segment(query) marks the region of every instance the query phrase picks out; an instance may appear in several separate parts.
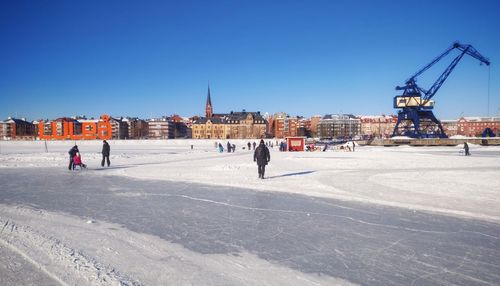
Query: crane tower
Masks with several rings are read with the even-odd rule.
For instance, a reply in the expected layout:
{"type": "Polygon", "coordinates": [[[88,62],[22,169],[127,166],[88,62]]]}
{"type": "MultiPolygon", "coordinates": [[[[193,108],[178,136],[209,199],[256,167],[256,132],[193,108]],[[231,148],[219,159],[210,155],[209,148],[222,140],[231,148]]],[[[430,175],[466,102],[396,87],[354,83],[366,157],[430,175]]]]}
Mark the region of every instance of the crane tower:
{"type": "Polygon", "coordinates": [[[406,136],[414,138],[447,138],[441,124],[434,115],[432,111],[435,102],[432,99],[447,78],[464,55],[467,54],[479,60],[481,64],[490,65],[490,61],[482,55],[470,45],[463,45],[456,41],[455,43],[427,65],[421,69],[406,81],[404,86],[397,86],[395,90],[403,90],[403,94],[394,97],[394,108],[401,109],[398,113],[398,120],[394,129],[392,136],[406,136]],[[417,85],[417,77],[423,73],[455,49],[459,50],[460,52],[430,88],[426,90],[417,85]]]}

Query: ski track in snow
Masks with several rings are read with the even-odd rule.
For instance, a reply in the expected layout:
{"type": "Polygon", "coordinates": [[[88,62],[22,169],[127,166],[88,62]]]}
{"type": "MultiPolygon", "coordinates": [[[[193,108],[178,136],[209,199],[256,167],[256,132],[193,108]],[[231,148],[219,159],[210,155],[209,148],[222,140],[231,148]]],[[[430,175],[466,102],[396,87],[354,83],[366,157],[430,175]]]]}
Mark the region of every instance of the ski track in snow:
{"type": "Polygon", "coordinates": [[[84,220],[68,215],[52,213],[27,207],[13,207],[0,204],[0,224],[4,226],[0,234],[0,244],[6,246],[23,257],[61,285],[278,285],[357,285],[341,279],[325,276],[320,277],[303,273],[284,267],[275,265],[249,254],[241,253],[237,255],[204,255],[191,252],[177,245],[168,243],[159,238],[132,232],[118,225],[93,220],[90,224],[84,220]],[[141,281],[123,274],[112,265],[128,270],[131,275],[142,277],[141,281]],[[22,222],[21,224],[5,217],[13,217],[22,222]],[[91,246],[86,252],[78,249],[91,246]],[[25,225],[26,222],[36,223],[32,226],[25,225]]]}
{"type": "Polygon", "coordinates": [[[98,261],[82,252],[66,245],[59,239],[42,232],[38,231],[31,227],[26,225],[21,225],[11,220],[0,217],[0,224],[4,225],[0,234],[0,243],[17,253],[34,265],[53,279],[62,285],[132,285],[137,286],[142,285],[140,282],[132,280],[108,265],[104,265],[98,261]]]}
{"type": "MultiPolygon", "coordinates": [[[[214,141],[203,140],[169,141],[110,141],[112,168],[100,168],[100,142],[79,142],[85,163],[90,166],[88,172],[98,176],[122,176],[145,180],[157,180],[207,184],[207,190],[221,186],[267,191],[304,194],[308,196],[330,198],[446,214],[467,219],[472,218],[500,223],[500,148],[470,145],[472,157],[457,156],[461,147],[407,147],[387,148],[357,147],[356,152],[284,153],[271,150],[271,163],[266,169],[267,180],[256,180],[256,167],[252,160],[252,151],[238,149],[236,153],[216,153],[213,148],[214,141]],[[190,144],[194,144],[194,150],[187,149],[190,144]]],[[[346,285],[350,282],[330,277],[309,276],[288,268],[283,268],[247,254],[236,257],[199,255],[166,243],[160,239],[127,231],[118,226],[89,219],[88,225],[80,218],[72,218],[24,207],[0,205],[0,244],[21,256],[49,277],[62,285],[152,285],[173,282],[177,285],[205,284],[256,285],[277,285],[346,285]],[[86,245],[93,237],[80,233],[87,241],[68,235],[60,226],[47,222],[48,218],[67,223],[68,228],[85,230],[95,235],[100,244],[107,242],[106,246],[86,245]],[[135,258],[134,251],[145,253],[150,258],[141,258],[146,268],[134,268],[117,257],[135,258]],[[114,232],[118,232],[128,238],[116,237],[114,232]],[[171,256],[157,256],[157,251],[171,256]],[[267,277],[264,281],[254,277],[267,277]],[[112,240],[118,247],[109,245],[112,240]]],[[[0,174],[5,169],[28,168],[67,168],[67,151],[73,142],[48,142],[49,152],[44,154],[42,142],[0,142],[2,146],[0,157],[0,174]]],[[[122,192],[111,187],[107,189],[119,196],[139,197],[146,196],[168,196],[225,207],[260,212],[273,212],[315,216],[324,216],[370,226],[441,236],[452,232],[375,223],[346,216],[320,212],[257,207],[194,196],[140,192],[122,192]]],[[[459,271],[465,264],[484,263],[466,253],[457,258],[458,264],[451,268],[436,268],[433,264],[425,265],[429,270],[411,281],[411,285],[427,283],[437,276],[452,274],[463,277],[478,284],[495,285],[459,271]]],[[[370,250],[382,253],[401,247],[410,236],[393,238],[384,246],[370,250]]],[[[339,249],[330,252],[341,260],[341,266],[350,269],[349,258],[339,249]]],[[[468,233],[498,241],[499,237],[477,231],[459,230],[453,233],[468,233]]],[[[289,235],[285,229],[279,226],[267,235],[272,239],[289,235]]],[[[215,226],[233,233],[233,218],[228,210],[227,215],[228,226],[215,226]]],[[[240,147],[246,145],[247,140],[230,140],[240,147]]],[[[75,172],[70,174],[85,179],[86,172],[75,172]]],[[[410,260],[417,254],[410,249],[405,259],[410,260]]],[[[310,252],[301,256],[313,258],[321,252],[310,252]]],[[[369,210],[351,209],[369,215],[369,210]]],[[[287,258],[293,264],[298,255],[287,258]]],[[[348,210],[349,206],[331,205],[348,210]]],[[[498,268],[496,264],[487,267],[498,268]]],[[[439,283],[445,280],[434,280],[439,283]]]]}

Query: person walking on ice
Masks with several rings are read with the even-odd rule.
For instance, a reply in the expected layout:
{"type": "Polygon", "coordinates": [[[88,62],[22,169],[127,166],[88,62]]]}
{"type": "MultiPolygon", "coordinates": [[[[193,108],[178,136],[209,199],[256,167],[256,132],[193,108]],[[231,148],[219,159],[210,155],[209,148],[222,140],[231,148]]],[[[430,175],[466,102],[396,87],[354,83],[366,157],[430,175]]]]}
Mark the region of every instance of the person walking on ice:
{"type": "Polygon", "coordinates": [[[465,156],[470,156],[468,143],[466,142],[464,142],[464,146],[463,149],[464,147],[465,156]]]}
{"type": "Polygon", "coordinates": [[[109,160],[110,152],[110,146],[106,140],[103,140],[102,155],[102,157],[101,166],[104,167],[105,161],[106,159],[107,163],[108,168],[110,165],[110,158],[109,160]]]}
{"type": "Polygon", "coordinates": [[[256,163],[257,161],[259,178],[264,179],[265,171],[265,166],[269,163],[270,159],[270,155],[268,147],[265,146],[264,140],[261,140],[259,146],[255,149],[254,154],[254,160],[256,163]]]}

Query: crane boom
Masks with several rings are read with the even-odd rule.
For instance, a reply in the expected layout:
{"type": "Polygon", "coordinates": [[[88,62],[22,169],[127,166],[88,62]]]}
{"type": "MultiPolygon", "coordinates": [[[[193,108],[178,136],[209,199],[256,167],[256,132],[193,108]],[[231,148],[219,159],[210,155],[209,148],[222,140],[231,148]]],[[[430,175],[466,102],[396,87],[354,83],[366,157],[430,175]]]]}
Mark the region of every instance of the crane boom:
{"type": "Polygon", "coordinates": [[[455,42],[442,53],[408,79],[403,87],[397,86],[395,90],[403,90],[403,95],[394,97],[394,108],[402,108],[403,110],[398,112],[398,121],[394,130],[393,135],[399,135],[403,133],[408,136],[420,138],[425,137],[446,137],[440,123],[433,115],[431,110],[434,106],[434,102],[432,99],[465,54],[467,54],[479,60],[481,64],[490,65],[490,61],[482,55],[470,45],[465,45],[455,42]],[[461,51],[459,55],[455,57],[451,63],[428,90],[419,87],[416,82],[418,77],[427,70],[455,49],[461,51]],[[406,120],[405,130],[398,130],[399,124],[406,120]],[[422,123],[425,121],[426,128],[422,128],[422,123]],[[439,133],[435,136],[433,132],[439,133]]]}

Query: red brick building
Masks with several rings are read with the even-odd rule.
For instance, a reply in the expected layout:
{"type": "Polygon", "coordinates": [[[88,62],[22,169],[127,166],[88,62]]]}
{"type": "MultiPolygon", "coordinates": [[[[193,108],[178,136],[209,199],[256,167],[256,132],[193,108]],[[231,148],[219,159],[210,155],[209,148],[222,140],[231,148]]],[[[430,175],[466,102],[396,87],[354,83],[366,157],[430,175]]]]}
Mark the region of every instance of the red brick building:
{"type": "Polygon", "coordinates": [[[291,117],[285,113],[276,113],[273,118],[272,129],[272,133],[274,137],[279,138],[298,136],[300,124],[298,117],[291,117]]]}
{"type": "Polygon", "coordinates": [[[458,134],[470,137],[480,137],[483,132],[486,128],[490,128],[497,136],[500,135],[500,117],[463,117],[458,120],[458,126],[457,130],[458,134]]]}
{"type": "Polygon", "coordinates": [[[24,118],[22,119],[10,118],[10,116],[7,120],[0,122],[0,139],[5,140],[29,139],[35,139],[35,126],[31,122],[27,122],[24,118]]]}

